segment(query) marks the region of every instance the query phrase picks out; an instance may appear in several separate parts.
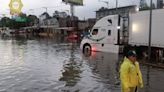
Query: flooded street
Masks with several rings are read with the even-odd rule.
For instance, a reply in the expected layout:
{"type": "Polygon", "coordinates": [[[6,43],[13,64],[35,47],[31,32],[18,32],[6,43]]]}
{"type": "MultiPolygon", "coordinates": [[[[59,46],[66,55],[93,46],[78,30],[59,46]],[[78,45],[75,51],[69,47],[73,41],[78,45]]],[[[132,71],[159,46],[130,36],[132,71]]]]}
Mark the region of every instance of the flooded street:
{"type": "MultiPolygon", "coordinates": [[[[61,39],[55,40],[57,39],[40,39],[38,38],[22,39],[0,39],[0,92],[120,92],[119,77],[118,79],[119,61],[123,58],[115,54],[107,53],[93,52],[90,54],[83,55],[80,50],[78,44],[73,44],[65,42],[61,39]]],[[[145,66],[141,66],[141,70],[143,74],[144,84],[149,83],[149,86],[145,86],[140,92],[164,92],[164,79],[163,81],[164,75],[164,69],[158,69],[150,67],[145,66]]]]}

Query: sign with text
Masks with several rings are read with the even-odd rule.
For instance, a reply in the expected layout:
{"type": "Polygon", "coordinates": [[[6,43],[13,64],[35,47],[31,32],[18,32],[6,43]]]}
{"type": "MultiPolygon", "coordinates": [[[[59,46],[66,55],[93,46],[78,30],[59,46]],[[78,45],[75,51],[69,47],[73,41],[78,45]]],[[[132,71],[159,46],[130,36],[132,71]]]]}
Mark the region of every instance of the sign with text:
{"type": "Polygon", "coordinates": [[[25,17],[14,15],[13,17],[12,15],[12,20],[13,20],[17,22],[27,22],[29,20],[25,17]]]}
{"type": "Polygon", "coordinates": [[[83,5],[83,0],[61,0],[66,3],[70,3],[76,5],[83,5]]]}

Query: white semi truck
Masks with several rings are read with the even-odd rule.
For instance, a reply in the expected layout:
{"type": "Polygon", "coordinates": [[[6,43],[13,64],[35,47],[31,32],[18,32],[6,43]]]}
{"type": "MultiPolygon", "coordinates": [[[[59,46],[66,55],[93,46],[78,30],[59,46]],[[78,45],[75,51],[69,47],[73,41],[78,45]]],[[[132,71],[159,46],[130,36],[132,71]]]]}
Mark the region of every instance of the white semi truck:
{"type": "MultiPolygon", "coordinates": [[[[149,19],[150,11],[140,11],[135,13],[129,14],[129,17],[125,19],[125,18],[118,15],[111,15],[104,17],[96,22],[96,23],[91,30],[89,35],[85,36],[82,40],[80,46],[83,52],[86,50],[100,51],[104,52],[119,53],[125,51],[126,48],[135,48],[139,54],[142,54],[147,52],[147,49],[149,40],[149,19]]],[[[151,40],[152,52],[163,52],[164,46],[164,9],[157,9],[152,11],[152,31],[151,40]]]]}

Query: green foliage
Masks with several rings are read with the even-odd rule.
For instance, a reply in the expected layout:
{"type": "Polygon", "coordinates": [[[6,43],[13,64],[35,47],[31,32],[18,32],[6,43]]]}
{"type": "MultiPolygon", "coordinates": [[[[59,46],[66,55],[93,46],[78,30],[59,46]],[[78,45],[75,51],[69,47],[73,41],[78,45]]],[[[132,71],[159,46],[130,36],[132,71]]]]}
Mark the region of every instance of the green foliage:
{"type": "Polygon", "coordinates": [[[35,24],[39,23],[39,18],[38,20],[37,16],[33,15],[29,15],[28,18],[28,22],[29,26],[33,26],[35,24]]]}
{"type": "Polygon", "coordinates": [[[0,22],[0,26],[3,27],[10,27],[11,25],[11,19],[7,17],[3,17],[0,22]]]}
{"type": "MultiPolygon", "coordinates": [[[[144,5],[143,3],[143,7],[142,5],[139,10],[141,11],[146,10],[150,10],[150,6],[149,6],[145,3],[144,5]]],[[[152,5],[152,9],[155,9],[156,8],[154,2],[152,5]]]]}
{"type": "Polygon", "coordinates": [[[22,27],[33,26],[34,24],[39,22],[39,19],[34,15],[32,15],[26,16],[26,14],[22,14],[19,16],[14,18],[4,17],[0,20],[0,27],[8,27],[14,29],[18,29],[22,27]]]}

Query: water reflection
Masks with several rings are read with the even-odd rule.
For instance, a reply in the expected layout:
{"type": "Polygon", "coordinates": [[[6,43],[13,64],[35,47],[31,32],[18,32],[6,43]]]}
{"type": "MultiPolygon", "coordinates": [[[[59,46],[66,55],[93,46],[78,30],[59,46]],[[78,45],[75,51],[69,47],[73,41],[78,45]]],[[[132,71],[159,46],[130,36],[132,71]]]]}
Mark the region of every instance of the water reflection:
{"type": "Polygon", "coordinates": [[[118,55],[118,54],[109,53],[95,52],[88,52],[90,53],[85,53],[83,58],[86,60],[91,69],[93,74],[94,74],[95,77],[98,77],[97,81],[102,82],[100,83],[110,84],[108,85],[110,88],[111,90],[112,88],[111,92],[114,92],[114,89],[118,89],[117,90],[119,92],[118,90],[120,88],[119,83],[119,74],[118,76],[119,72],[118,71],[120,59],[118,55]]]}
{"type": "MultiPolygon", "coordinates": [[[[61,42],[56,39],[38,38],[13,38],[11,39],[0,39],[0,61],[1,59],[0,66],[0,92],[120,92],[119,78],[118,77],[119,64],[122,59],[122,57],[116,54],[108,53],[97,52],[93,52],[82,54],[80,48],[79,50],[79,45],[66,42],[63,41],[61,42]]],[[[164,85],[164,81],[162,80],[164,75],[164,71],[160,70],[154,69],[150,67],[149,75],[149,79],[147,80],[147,68],[141,65],[142,73],[143,71],[144,83],[149,81],[150,85],[148,86],[145,85],[144,89],[139,92],[163,92],[163,88],[162,85],[164,85]]],[[[60,40],[62,39],[57,38],[60,40]]]]}
{"type": "Polygon", "coordinates": [[[12,39],[13,44],[14,42],[19,45],[26,45],[28,40],[29,39],[21,36],[17,36],[17,37],[14,38],[16,39],[12,39]]]}
{"type": "Polygon", "coordinates": [[[70,53],[70,57],[67,63],[67,64],[64,65],[64,70],[63,68],[62,77],[58,80],[63,81],[67,82],[66,83],[65,87],[66,86],[75,86],[78,82],[80,79],[80,73],[83,71],[80,70],[81,64],[77,64],[79,63],[75,60],[77,60],[74,53],[75,53],[75,49],[74,51],[75,47],[75,44],[72,44],[71,47],[70,53]]]}

